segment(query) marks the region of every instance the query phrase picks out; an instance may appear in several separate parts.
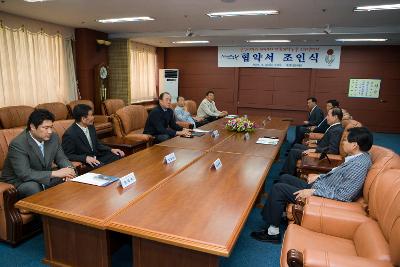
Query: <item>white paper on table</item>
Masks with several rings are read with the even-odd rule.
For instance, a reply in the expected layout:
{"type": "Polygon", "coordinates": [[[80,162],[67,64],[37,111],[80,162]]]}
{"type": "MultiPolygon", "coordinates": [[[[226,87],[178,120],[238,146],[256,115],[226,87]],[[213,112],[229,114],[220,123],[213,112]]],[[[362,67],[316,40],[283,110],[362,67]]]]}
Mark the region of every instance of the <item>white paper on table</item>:
{"type": "Polygon", "coordinates": [[[259,138],[256,143],[259,144],[273,145],[277,145],[279,143],[279,139],[265,138],[259,138]]]}
{"type": "Polygon", "coordinates": [[[230,115],[225,116],[225,118],[230,119],[236,118],[239,116],[237,115],[230,114],[230,115]]]}
{"type": "Polygon", "coordinates": [[[208,133],[211,131],[209,130],[204,130],[196,128],[192,130],[193,132],[204,133],[208,133]]]}
{"type": "Polygon", "coordinates": [[[115,179],[114,177],[105,176],[100,174],[94,173],[89,173],[91,172],[84,174],[77,177],[71,180],[72,181],[77,182],[94,185],[99,186],[104,186],[116,180],[115,179]],[[98,178],[100,177],[106,177],[104,178],[98,178]]]}

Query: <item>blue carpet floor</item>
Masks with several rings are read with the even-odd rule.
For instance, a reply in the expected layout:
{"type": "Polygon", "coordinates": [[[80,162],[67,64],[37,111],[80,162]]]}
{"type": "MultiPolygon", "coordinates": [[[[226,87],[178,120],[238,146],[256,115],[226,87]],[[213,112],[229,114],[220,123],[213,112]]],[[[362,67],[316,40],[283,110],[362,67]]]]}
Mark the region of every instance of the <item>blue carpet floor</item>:
{"type": "MultiPolygon", "coordinates": [[[[220,262],[220,266],[225,267],[260,267],[279,266],[281,245],[258,242],[250,238],[251,231],[257,230],[265,226],[260,215],[260,209],[254,208],[250,214],[248,219],[241,233],[233,251],[229,258],[221,258],[220,262]]],[[[13,248],[6,244],[0,242],[0,256],[1,254],[0,266],[5,266],[10,267],[14,266],[23,267],[27,266],[31,267],[44,266],[40,261],[44,256],[44,244],[42,234],[39,234],[15,248],[13,248]]],[[[289,142],[285,142],[281,151],[281,158],[272,167],[267,178],[265,190],[268,192],[274,180],[278,178],[278,174],[282,166],[285,152],[288,147],[288,143],[294,141],[294,127],[290,127],[288,134],[288,138],[289,142]]],[[[374,144],[390,148],[400,155],[400,134],[394,134],[374,133],[374,144]]],[[[120,267],[132,267],[132,254],[130,245],[126,245],[113,254],[112,265],[120,267]]],[[[284,224],[281,229],[284,230],[284,224]]]]}

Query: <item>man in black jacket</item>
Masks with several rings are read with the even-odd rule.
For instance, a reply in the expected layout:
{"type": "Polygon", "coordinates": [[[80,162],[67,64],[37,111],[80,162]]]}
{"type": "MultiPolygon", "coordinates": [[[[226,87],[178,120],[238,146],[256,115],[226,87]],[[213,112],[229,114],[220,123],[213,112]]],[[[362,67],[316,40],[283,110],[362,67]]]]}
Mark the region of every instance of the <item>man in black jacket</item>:
{"type": "Polygon", "coordinates": [[[315,126],[322,122],[324,118],[324,114],[322,110],[318,105],[317,107],[317,99],[313,97],[311,97],[307,99],[307,104],[309,111],[309,113],[308,120],[303,122],[305,124],[298,126],[296,126],[296,136],[294,144],[299,143],[301,143],[304,136],[308,131],[308,127],[315,126]]]}
{"type": "Polygon", "coordinates": [[[171,95],[167,92],[162,92],[159,97],[159,105],[151,111],[147,119],[143,133],[148,134],[154,136],[156,143],[160,143],[176,136],[190,137],[190,133],[189,129],[185,129],[178,125],[176,123],[173,110],[171,108],[171,95]]]}
{"type": "MultiPolygon", "coordinates": [[[[319,133],[323,133],[328,129],[329,125],[327,122],[327,118],[325,117],[319,124],[315,126],[311,126],[308,128],[309,132],[319,133]]],[[[331,99],[326,102],[326,109],[328,114],[329,110],[335,107],[339,107],[339,103],[337,100],[331,99]]]]}
{"type": "Polygon", "coordinates": [[[281,174],[285,174],[295,175],[296,171],[296,162],[301,158],[302,154],[307,154],[311,152],[319,152],[317,153],[325,152],[331,154],[339,154],[339,149],[341,137],[344,129],[341,122],[343,115],[341,108],[334,108],[329,111],[327,117],[327,121],[330,126],[326,131],[322,139],[318,141],[316,149],[310,149],[306,146],[301,144],[295,144],[289,152],[288,156],[281,171],[281,174]]]}
{"type": "Polygon", "coordinates": [[[73,161],[77,161],[88,164],[94,169],[117,160],[124,156],[124,152],[118,149],[112,149],[109,147],[104,145],[97,139],[95,127],[93,125],[94,118],[93,111],[90,106],[84,104],[80,104],[75,106],[72,112],[75,122],[67,129],[62,138],[62,146],[65,153],[69,160],[73,161]]]}

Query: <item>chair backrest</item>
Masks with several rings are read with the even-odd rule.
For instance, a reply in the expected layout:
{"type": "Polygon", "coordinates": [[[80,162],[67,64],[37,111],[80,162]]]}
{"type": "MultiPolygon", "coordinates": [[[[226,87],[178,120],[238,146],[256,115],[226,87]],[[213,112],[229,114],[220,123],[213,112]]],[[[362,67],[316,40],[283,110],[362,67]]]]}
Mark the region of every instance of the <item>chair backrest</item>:
{"type": "Polygon", "coordinates": [[[105,115],[110,116],[115,113],[118,109],[123,108],[125,105],[124,101],[121,99],[108,99],[102,102],[102,114],[105,115]]]}
{"type": "Polygon", "coordinates": [[[348,133],[348,129],[357,127],[361,127],[363,125],[359,122],[354,120],[345,120],[347,121],[342,121],[342,126],[343,124],[344,129],[340,142],[339,151],[340,149],[340,155],[345,158],[346,154],[343,147],[343,145],[344,141],[347,140],[348,133]]]}
{"type": "Polygon", "coordinates": [[[177,103],[172,103],[171,105],[171,109],[174,111],[177,105],[177,103]]]}
{"type": "Polygon", "coordinates": [[[400,261],[400,169],[389,169],[382,172],[376,180],[376,186],[374,186],[374,196],[371,196],[370,203],[370,216],[377,221],[385,238],[389,245],[390,256],[393,264],[399,267],[400,261]]]}
{"type": "Polygon", "coordinates": [[[49,111],[54,114],[56,122],[58,120],[65,120],[68,118],[69,114],[68,108],[67,107],[64,103],[58,102],[53,102],[51,103],[45,103],[37,105],[36,108],[45,109],[49,111]]]}
{"type": "Polygon", "coordinates": [[[119,118],[122,128],[122,134],[123,136],[127,134],[132,131],[144,128],[148,115],[147,111],[146,110],[143,106],[139,105],[130,105],[118,110],[117,110],[115,115],[119,118]]]}
{"type": "Polygon", "coordinates": [[[364,183],[363,190],[363,194],[364,202],[368,204],[369,200],[372,188],[376,185],[375,181],[378,176],[383,172],[388,169],[400,169],[400,156],[390,149],[374,145],[369,152],[372,160],[372,164],[368,172],[364,183]]]}
{"type": "Polygon", "coordinates": [[[53,128],[54,130],[57,134],[59,137],[59,139],[61,142],[63,135],[68,128],[74,123],[74,120],[61,120],[59,121],[55,121],[53,124],[53,128]]]}
{"type": "Polygon", "coordinates": [[[71,115],[72,115],[72,112],[75,106],[79,104],[85,104],[89,106],[94,110],[94,105],[92,101],[88,100],[74,100],[76,101],[71,101],[67,106],[71,115]]]}
{"type": "Polygon", "coordinates": [[[6,129],[21,127],[25,127],[27,123],[28,119],[30,115],[34,110],[34,108],[33,107],[21,105],[22,106],[11,106],[0,108],[0,118],[1,128],[6,129]]]}
{"type": "Polygon", "coordinates": [[[7,156],[9,146],[12,140],[16,137],[23,131],[26,130],[23,128],[15,128],[11,129],[1,129],[0,132],[0,170],[4,169],[3,168],[4,162],[7,156]]]}
{"type": "Polygon", "coordinates": [[[197,112],[197,105],[195,101],[191,100],[185,100],[185,105],[188,111],[192,116],[196,116],[197,112]]]}

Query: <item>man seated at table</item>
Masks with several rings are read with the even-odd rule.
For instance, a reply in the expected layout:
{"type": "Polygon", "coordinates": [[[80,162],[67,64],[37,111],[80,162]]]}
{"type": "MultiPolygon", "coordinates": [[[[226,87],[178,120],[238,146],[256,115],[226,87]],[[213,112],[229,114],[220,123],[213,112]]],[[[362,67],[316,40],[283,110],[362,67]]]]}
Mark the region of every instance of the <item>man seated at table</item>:
{"type": "Polygon", "coordinates": [[[201,126],[205,124],[204,122],[205,122],[204,118],[198,117],[193,117],[187,110],[184,97],[178,95],[177,100],[177,105],[174,110],[176,120],[178,121],[189,122],[192,126],[193,124],[192,128],[200,127],[201,126]]]}
{"type": "Polygon", "coordinates": [[[96,131],[94,125],[93,126],[94,118],[93,111],[91,107],[85,104],[79,104],[74,107],[72,114],[75,121],[65,132],[62,139],[62,146],[65,153],[69,160],[85,163],[93,169],[99,167],[117,160],[124,156],[124,152],[119,149],[112,149],[99,141],[96,135],[96,131]]]}
{"type": "Polygon", "coordinates": [[[156,143],[160,143],[176,136],[190,137],[190,130],[177,125],[174,117],[174,113],[171,107],[171,95],[167,92],[162,92],[159,97],[159,102],[158,106],[153,109],[150,113],[147,119],[143,133],[151,135],[155,138],[156,143]]]}
{"type": "Polygon", "coordinates": [[[341,137],[344,129],[341,122],[343,115],[341,108],[333,108],[328,111],[327,120],[328,124],[330,125],[324,134],[323,138],[317,142],[317,147],[314,149],[308,149],[308,147],[302,144],[295,144],[289,152],[286,160],[281,171],[281,174],[285,173],[295,175],[296,171],[296,166],[297,160],[301,159],[302,155],[306,155],[311,152],[316,152],[320,153],[324,152],[328,154],[339,154],[339,149],[341,137]]]}
{"type": "Polygon", "coordinates": [[[303,122],[303,125],[296,126],[296,130],[295,135],[296,133],[294,144],[299,143],[301,143],[304,137],[305,133],[309,132],[308,131],[308,127],[315,126],[319,124],[324,118],[324,114],[322,110],[318,105],[317,107],[317,99],[313,97],[311,97],[307,99],[307,106],[309,111],[308,120],[303,122]]]}
{"type": "Polygon", "coordinates": [[[216,120],[227,115],[227,111],[219,111],[216,107],[214,100],[214,92],[209,90],[206,94],[206,96],[202,101],[199,106],[197,112],[197,116],[205,119],[209,122],[216,120]]]}
{"type": "Polygon", "coordinates": [[[10,143],[8,153],[5,160],[0,181],[12,184],[18,189],[18,198],[24,198],[39,192],[43,190],[75,177],[76,173],[71,163],[64,154],[57,134],[53,132],[53,123],[55,119],[54,115],[46,109],[36,109],[30,114],[27,124],[27,128],[10,143]],[[53,170],[53,162],[58,166],[59,170],[53,170]]]}
{"type": "MultiPolygon", "coordinates": [[[[327,123],[327,119],[326,117],[317,125],[308,127],[308,131],[306,132],[323,133],[329,128],[329,124],[327,123]]],[[[326,107],[327,113],[328,115],[329,110],[336,107],[339,107],[339,103],[337,100],[331,99],[333,100],[328,100],[326,103],[326,107]]],[[[344,117],[344,113],[342,109],[343,115],[344,117]]]]}
{"type": "Polygon", "coordinates": [[[296,199],[305,199],[313,195],[346,202],[354,201],[361,193],[367,172],[372,164],[371,158],[368,152],[372,146],[373,142],[373,136],[367,128],[363,127],[356,127],[348,130],[349,134],[343,146],[344,150],[348,156],[344,159],[346,161],[326,174],[314,175],[309,175],[308,182],[302,180],[294,176],[286,174],[281,176],[278,183],[273,185],[267,201],[261,213],[266,224],[266,228],[260,231],[252,232],[251,235],[256,240],[267,242],[280,242],[279,226],[282,215],[288,203],[296,203],[296,199]]]}

